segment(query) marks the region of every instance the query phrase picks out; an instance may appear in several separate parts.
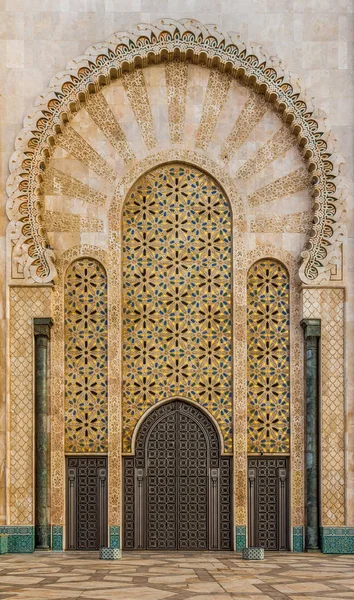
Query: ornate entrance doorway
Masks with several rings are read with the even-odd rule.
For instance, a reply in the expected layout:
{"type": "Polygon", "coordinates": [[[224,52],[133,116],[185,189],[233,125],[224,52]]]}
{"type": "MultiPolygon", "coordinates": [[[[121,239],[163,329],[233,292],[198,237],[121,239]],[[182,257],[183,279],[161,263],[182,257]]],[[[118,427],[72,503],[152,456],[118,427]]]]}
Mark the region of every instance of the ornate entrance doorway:
{"type": "Polygon", "coordinates": [[[107,457],[89,457],[67,457],[67,550],[97,550],[103,546],[107,546],[107,457]]]}
{"type": "Polygon", "coordinates": [[[175,400],[159,406],[150,413],[141,426],[137,437],[135,458],[125,457],[124,464],[124,545],[126,549],[173,550],[186,550],[231,549],[231,457],[221,457],[219,436],[211,420],[198,407],[179,400],[175,400]]]}
{"type": "Polygon", "coordinates": [[[288,496],[289,484],[289,467],[287,458],[257,457],[248,459],[248,504],[249,526],[249,545],[262,547],[267,550],[289,550],[289,500],[288,496]]]}

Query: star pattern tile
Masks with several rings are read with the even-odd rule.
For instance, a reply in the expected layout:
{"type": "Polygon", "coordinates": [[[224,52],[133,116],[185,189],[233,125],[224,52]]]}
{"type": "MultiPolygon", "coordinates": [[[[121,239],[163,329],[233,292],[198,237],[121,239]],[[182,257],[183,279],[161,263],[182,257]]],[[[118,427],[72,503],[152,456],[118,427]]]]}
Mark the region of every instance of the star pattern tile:
{"type": "Polygon", "coordinates": [[[172,396],[182,396],[197,402],[206,407],[219,423],[223,435],[226,452],[232,452],[232,387],[231,292],[231,210],[221,189],[212,178],[196,169],[179,164],[171,164],[150,172],[139,180],[127,197],[123,217],[123,451],[130,452],[133,429],[141,416],[151,405],[172,396]]]}
{"type": "Polygon", "coordinates": [[[251,268],[248,275],[247,306],[248,313],[247,330],[248,356],[248,452],[290,452],[290,380],[289,371],[290,353],[289,330],[289,278],[285,267],[279,262],[269,259],[256,262],[251,268]]]}
{"type": "Polygon", "coordinates": [[[65,452],[106,452],[108,447],[107,410],[107,285],[105,269],[94,259],[84,258],[72,263],[67,272],[65,284],[65,443],[65,452]]]}

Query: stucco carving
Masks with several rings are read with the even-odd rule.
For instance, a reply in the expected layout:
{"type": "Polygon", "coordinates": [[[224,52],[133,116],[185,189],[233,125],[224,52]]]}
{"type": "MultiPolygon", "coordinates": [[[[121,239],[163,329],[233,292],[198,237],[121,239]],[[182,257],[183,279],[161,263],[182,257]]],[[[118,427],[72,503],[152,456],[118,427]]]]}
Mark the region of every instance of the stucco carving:
{"type": "Polygon", "coordinates": [[[234,78],[242,77],[244,82],[273,105],[294,134],[307,162],[315,199],[315,218],[308,247],[302,254],[303,259],[299,273],[305,283],[319,282],[327,278],[341,240],[341,220],[343,210],[336,186],[337,167],[327,145],[324,125],[305,101],[297,84],[286,80],[280,66],[267,60],[260,48],[246,49],[237,36],[220,33],[216,26],[205,26],[194,20],[173,21],[169,19],[159,21],[150,26],[139,25],[129,34],[115,34],[107,42],[93,46],[82,56],[70,62],[66,70],[54,77],[46,94],[39,97],[33,113],[26,118],[24,128],[17,138],[15,152],[10,161],[11,172],[7,187],[9,197],[7,213],[10,220],[9,235],[16,261],[16,278],[42,283],[52,281],[56,274],[54,254],[48,243],[43,223],[41,196],[43,176],[47,161],[56,143],[56,136],[64,131],[65,125],[82,106],[88,96],[122,75],[139,67],[165,60],[173,60],[177,55],[181,61],[190,60],[215,68],[234,78]]]}

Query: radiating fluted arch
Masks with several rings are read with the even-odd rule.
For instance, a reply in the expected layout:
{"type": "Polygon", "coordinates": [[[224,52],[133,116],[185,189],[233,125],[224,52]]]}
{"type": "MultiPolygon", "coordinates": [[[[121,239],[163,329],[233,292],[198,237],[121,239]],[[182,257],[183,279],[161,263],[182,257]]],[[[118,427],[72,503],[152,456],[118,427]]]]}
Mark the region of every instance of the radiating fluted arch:
{"type": "Polygon", "coordinates": [[[39,98],[43,100],[25,120],[25,127],[18,136],[16,144],[17,149],[10,161],[11,174],[8,180],[7,190],[10,197],[7,207],[7,213],[10,220],[9,234],[17,253],[17,260],[23,253],[23,279],[40,283],[52,281],[56,274],[54,254],[47,241],[41,203],[43,171],[56,143],[56,137],[88,98],[93,93],[128,71],[178,57],[179,61],[190,60],[230,74],[232,78],[240,78],[273,105],[294,134],[306,160],[311,177],[315,202],[314,224],[307,248],[302,254],[303,261],[298,272],[305,283],[317,282],[329,277],[332,257],[340,243],[342,211],[335,183],[337,168],[323,134],[323,125],[303,99],[297,85],[287,82],[280,66],[267,63],[267,59],[259,48],[248,51],[238,38],[220,32],[216,26],[205,26],[198,22],[188,19],[178,22],[167,18],[150,26],[140,25],[130,34],[115,34],[106,43],[93,46],[81,57],[69,63],[66,70],[53,78],[48,92],[39,98]]]}

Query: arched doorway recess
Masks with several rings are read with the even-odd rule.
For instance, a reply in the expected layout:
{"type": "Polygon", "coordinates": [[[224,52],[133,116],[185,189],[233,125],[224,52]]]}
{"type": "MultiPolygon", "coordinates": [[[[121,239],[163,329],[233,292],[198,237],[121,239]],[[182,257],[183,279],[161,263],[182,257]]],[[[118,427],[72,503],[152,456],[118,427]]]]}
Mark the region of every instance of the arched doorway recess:
{"type": "Polygon", "coordinates": [[[199,407],[181,400],[175,400],[159,405],[151,411],[141,425],[137,434],[135,457],[124,457],[124,549],[173,550],[231,550],[231,495],[230,491],[231,471],[231,457],[220,455],[220,440],[216,428],[211,420],[199,407]]]}

